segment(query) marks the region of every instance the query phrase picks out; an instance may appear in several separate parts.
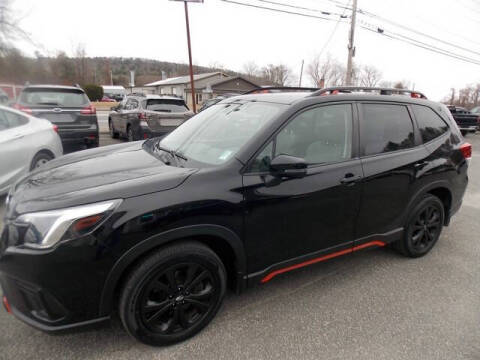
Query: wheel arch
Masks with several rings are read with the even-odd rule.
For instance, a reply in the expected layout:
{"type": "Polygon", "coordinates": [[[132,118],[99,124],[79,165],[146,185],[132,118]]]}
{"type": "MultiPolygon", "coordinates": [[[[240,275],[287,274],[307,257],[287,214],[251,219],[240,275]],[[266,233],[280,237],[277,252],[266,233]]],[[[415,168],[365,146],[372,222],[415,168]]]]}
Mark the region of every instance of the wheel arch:
{"type": "Polygon", "coordinates": [[[450,220],[450,211],[452,203],[452,190],[450,184],[446,181],[436,181],[425,186],[418,190],[411,199],[406,209],[405,218],[408,216],[410,210],[417,202],[420,198],[426,194],[430,194],[435,196],[439,198],[444,205],[445,217],[444,225],[448,225],[450,220]]]}
{"type": "Polygon", "coordinates": [[[55,154],[52,150],[43,147],[41,148],[35,152],[31,158],[29,166],[29,170],[32,170],[33,163],[35,159],[36,156],[40,154],[46,154],[50,156],[51,156],[52,160],[56,158],[55,154]]]}
{"type": "Polygon", "coordinates": [[[167,231],[153,236],[140,242],[122,255],[116,262],[107,276],[100,300],[100,316],[104,316],[110,314],[113,308],[115,295],[119,290],[125,278],[133,267],[143,258],[151,252],[177,241],[187,240],[194,240],[209,246],[220,258],[226,267],[228,283],[235,287],[236,292],[241,292],[245,286],[246,261],[243,244],[238,236],[231,230],[222,226],[205,224],[189,226],[167,231]]]}

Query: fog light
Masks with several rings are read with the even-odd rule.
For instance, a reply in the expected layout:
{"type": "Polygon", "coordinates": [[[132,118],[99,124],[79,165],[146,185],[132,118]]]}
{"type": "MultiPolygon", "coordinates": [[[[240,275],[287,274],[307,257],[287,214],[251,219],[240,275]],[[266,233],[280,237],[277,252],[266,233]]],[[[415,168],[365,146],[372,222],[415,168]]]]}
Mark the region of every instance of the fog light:
{"type": "Polygon", "coordinates": [[[7,299],[6,296],[3,296],[3,305],[5,309],[8,313],[11,313],[11,309],[7,299]]]}

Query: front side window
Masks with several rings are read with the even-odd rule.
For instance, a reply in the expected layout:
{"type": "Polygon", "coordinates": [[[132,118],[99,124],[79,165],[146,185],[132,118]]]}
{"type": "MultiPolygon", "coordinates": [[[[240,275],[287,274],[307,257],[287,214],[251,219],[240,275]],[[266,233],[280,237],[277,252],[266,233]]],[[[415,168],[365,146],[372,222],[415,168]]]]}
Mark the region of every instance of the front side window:
{"type": "Polygon", "coordinates": [[[352,148],[352,109],[350,104],[339,104],[337,105],[329,105],[315,108],[304,111],[292,119],[262,151],[255,158],[250,168],[252,172],[263,172],[268,171],[271,160],[276,156],[283,154],[305,159],[308,164],[321,164],[337,162],[347,160],[351,158],[352,148]]]}
{"type": "Polygon", "coordinates": [[[406,106],[402,105],[386,104],[362,104],[362,117],[360,125],[360,134],[362,151],[364,155],[372,155],[410,148],[415,146],[413,124],[406,106]]]}
{"type": "Polygon", "coordinates": [[[351,158],[352,136],[352,110],[350,104],[338,104],[319,107],[304,111],[293,119],[276,137],[275,156],[282,154],[303,158],[310,164],[328,163],[346,160],[351,158]]]}
{"type": "Polygon", "coordinates": [[[431,109],[429,107],[418,105],[412,105],[414,115],[415,115],[422,138],[423,142],[427,142],[432,140],[446,132],[447,132],[448,128],[447,124],[431,109]]]}
{"type": "Polygon", "coordinates": [[[231,159],[247,142],[267,125],[272,122],[276,115],[285,109],[287,105],[261,102],[248,102],[244,103],[233,103],[214,105],[194,116],[161,140],[158,146],[179,152],[188,159],[211,165],[219,165],[231,159]]]}

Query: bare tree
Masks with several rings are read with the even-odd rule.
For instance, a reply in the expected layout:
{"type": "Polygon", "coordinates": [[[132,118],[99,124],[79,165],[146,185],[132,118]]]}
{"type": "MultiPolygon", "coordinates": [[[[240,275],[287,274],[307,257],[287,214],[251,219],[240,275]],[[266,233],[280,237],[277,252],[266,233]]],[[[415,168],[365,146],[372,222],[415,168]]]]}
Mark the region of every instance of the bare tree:
{"type": "Polygon", "coordinates": [[[0,0],[0,54],[5,54],[8,48],[12,47],[12,42],[19,40],[29,40],[30,38],[28,33],[23,30],[20,26],[21,18],[17,16],[14,12],[12,8],[13,0],[0,0]]]}
{"type": "Polygon", "coordinates": [[[279,86],[285,86],[291,77],[291,70],[286,66],[282,64],[276,65],[270,64],[265,67],[263,67],[261,72],[263,77],[272,83],[279,86]]]}
{"type": "Polygon", "coordinates": [[[243,71],[247,76],[251,77],[255,77],[259,75],[259,68],[257,64],[253,61],[247,61],[243,66],[243,71]]]}
{"type": "Polygon", "coordinates": [[[322,60],[317,54],[307,66],[307,73],[313,83],[317,87],[338,86],[342,85],[345,77],[345,67],[337,60],[328,55],[322,60]]]}
{"type": "Polygon", "coordinates": [[[377,86],[380,81],[382,77],[382,75],[380,71],[375,67],[370,65],[365,65],[360,68],[359,75],[359,82],[361,86],[369,87],[373,87],[377,86]]]}

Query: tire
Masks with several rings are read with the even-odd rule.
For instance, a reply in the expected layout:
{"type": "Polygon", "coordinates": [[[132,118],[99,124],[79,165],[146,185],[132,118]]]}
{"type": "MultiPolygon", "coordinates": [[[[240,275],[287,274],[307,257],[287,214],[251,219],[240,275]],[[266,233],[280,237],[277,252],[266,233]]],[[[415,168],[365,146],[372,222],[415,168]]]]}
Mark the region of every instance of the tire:
{"type": "Polygon", "coordinates": [[[130,142],[132,142],[136,140],[136,139],[133,129],[131,125],[128,125],[127,128],[127,140],[130,142]]]}
{"type": "Polygon", "coordinates": [[[30,171],[32,171],[42,166],[54,158],[54,156],[49,153],[42,151],[38,153],[37,153],[32,160],[30,167],[30,171]]]}
{"type": "Polygon", "coordinates": [[[226,289],[226,273],[224,265],[218,256],[210,249],[202,244],[195,242],[186,242],[167,247],[155,252],[142,260],[129,274],[122,289],[119,304],[119,314],[124,327],[129,334],[141,342],[151,345],[160,346],[176,343],[184,340],[194,335],[204,328],[214,317],[222,304],[226,289]]]}
{"type": "Polygon", "coordinates": [[[413,208],[408,217],[405,225],[403,238],[392,245],[397,251],[406,256],[414,258],[420,257],[425,255],[431,250],[438,240],[440,236],[443,227],[445,216],[445,210],[442,201],[437,197],[427,193],[413,208]]]}
{"type": "Polygon", "coordinates": [[[119,137],[119,133],[117,131],[116,133],[113,125],[113,123],[110,119],[109,121],[109,132],[112,139],[117,139],[119,137]]]}

